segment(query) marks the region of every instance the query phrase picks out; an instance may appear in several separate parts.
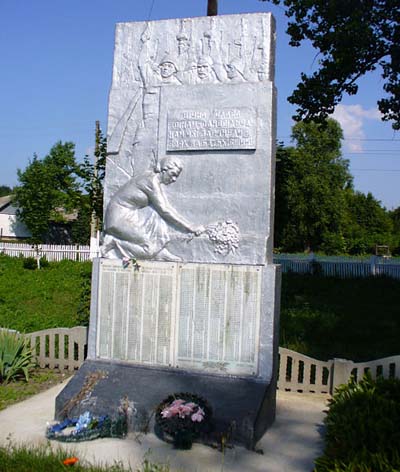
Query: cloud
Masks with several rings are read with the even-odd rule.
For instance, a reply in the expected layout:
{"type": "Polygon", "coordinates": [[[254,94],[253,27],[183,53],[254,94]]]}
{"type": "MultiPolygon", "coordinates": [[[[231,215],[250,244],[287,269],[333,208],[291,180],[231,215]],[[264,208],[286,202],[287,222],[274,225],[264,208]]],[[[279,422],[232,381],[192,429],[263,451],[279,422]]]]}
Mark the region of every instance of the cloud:
{"type": "Polygon", "coordinates": [[[365,137],[365,133],[363,129],[364,122],[366,119],[379,120],[381,119],[381,114],[378,109],[374,108],[368,109],[364,109],[361,105],[357,104],[358,105],[338,105],[333,113],[332,117],[338,121],[342,127],[345,140],[349,140],[345,145],[348,151],[353,152],[361,152],[363,149],[363,145],[362,141],[365,137]]]}

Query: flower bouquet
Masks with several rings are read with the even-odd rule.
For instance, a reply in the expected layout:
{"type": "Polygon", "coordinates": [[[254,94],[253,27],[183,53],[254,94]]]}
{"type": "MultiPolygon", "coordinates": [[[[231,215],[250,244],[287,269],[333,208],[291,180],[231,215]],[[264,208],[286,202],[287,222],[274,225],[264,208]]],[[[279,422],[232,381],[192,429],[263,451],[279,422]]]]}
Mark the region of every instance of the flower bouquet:
{"type": "Polygon", "coordinates": [[[180,449],[190,449],[194,440],[201,435],[210,431],[211,425],[212,409],[204,399],[196,395],[188,393],[177,393],[170,396],[161,402],[156,411],[155,421],[156,423],[156,431],[163,440],[173,443],[175,448],[180,449]]]}
{"type": "Polygon", "coordinates": [[[88,411],[76,418],[70,419],[68,418],[63,421],[48,426],[46,430],[46,439],[53,439],[64,442],[75,442],[93,440],[99,438],[110,437],[121,438],[125,437],[127,430],[126,418],[122,415],[118,415],[117,419],[113,420],[107,415],[101,416],[94,416],[88,411]]]}

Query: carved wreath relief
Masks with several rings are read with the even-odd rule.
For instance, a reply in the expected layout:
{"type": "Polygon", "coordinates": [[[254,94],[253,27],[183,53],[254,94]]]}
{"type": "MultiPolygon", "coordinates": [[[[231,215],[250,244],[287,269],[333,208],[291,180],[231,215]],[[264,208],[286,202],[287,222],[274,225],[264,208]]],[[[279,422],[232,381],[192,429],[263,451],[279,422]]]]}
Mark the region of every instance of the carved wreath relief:
{"type": "Polygon", "coordinates": [[[208,240],[216,254],[223,257],[239,249],[240,235],[238,224],[223,216],[217,223],[189,221],[168,201],[165,187],[175,182],[184,170],[183,161],[169,153],[177,151],[223,150],[256,149],[255,137],[256,119],[254,109],[243,107],[220,109],[209,108],[201,110],[180,110],[178,105],[168,112],[166,151],[168,155],[158,156],[158,126],[160,115],[160,96],[162,88],[174,85],[231,84],[269,80],[270,46],[266,41],[264,18],[258,18],[257,28],[249,27],[246,17],[237,19],[240,28],[222,28],[223,24],[212,17],[194,25],[191,20],[175,21],[175,30],[162,28],[156,23],[136,24],[133,30],[123,30],[117,43],[112,90],[119,92],[110,101],[107,177],[103,242],[101,252],[103,257],[123,259],[149,259],[178,261],[182,259],[167,249],[176,232],[186,233],[189,244],[194,237],[208,240]],[[193,113],[202,115],[192,120],[188,116],[193,113]]]}

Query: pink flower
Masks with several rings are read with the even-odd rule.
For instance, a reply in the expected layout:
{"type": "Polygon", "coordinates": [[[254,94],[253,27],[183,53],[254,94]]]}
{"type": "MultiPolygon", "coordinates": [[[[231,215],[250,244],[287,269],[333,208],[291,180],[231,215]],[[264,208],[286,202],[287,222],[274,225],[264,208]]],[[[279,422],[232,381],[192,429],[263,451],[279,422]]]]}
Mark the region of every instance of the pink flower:
{"type": "Polygon", "coordinates": [[[191,402],[187,403],[186,402],[186,406],[191,408],[193,409],[199,406],[195,403],[191,402]]]}
{"type": "Polygon", "coordinates": [[[185,401],[181,399],[177,399],[175,400],[171,403],[170,407],[179,406],[185,403],[185,401]]]}
{"type": "Polygon", "coordinates": [[[193,412],[193,408],[190,407],[186,405],[181,405],[179,408],[179,416],[182,418],[186,417],[184,416],[188,416],[193,412]]]}
{"type": "Polygon", "coordinates": [[[205,413],[203,409],[199,407],[197,411],[191,416],[191,420],[194,422],[201,422],[204,418],[205,413]]]}
{"type": "Polygon", "coordinates": [[[169,408],[164,408],[161,413],[161,416],[164,418],[171,418],[169,417],[173,416],[169,408]]]}

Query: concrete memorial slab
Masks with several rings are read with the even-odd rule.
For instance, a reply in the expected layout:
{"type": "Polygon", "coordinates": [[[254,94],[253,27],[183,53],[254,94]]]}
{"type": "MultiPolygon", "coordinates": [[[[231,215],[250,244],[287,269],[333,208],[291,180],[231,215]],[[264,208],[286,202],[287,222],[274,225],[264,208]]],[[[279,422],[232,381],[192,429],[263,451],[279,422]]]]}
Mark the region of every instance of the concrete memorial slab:
{"type": "Polygon", "coordinates": [[[88,359],[77,375],[57,399],[57,412],[61,413],[66,402],[80,391],[90,373],[99,370],[106,373],[82,403],[98,414],[117,407],[121,398],[128,397],[135,405],[134,429],[144,429],[155,407],[171,393],[188,391],[206,398],[213,407],[217,434],[230,430],[234,439],[252,448],[274,418],[275,402],[280,275],[278,268],[272,264],[275,154],[274,21],[270,14],[249,14],[117,24],[112,88],[109,103],[108,143],[104,205],[105,209],[102,257],[94,262],[88,359]]]}

